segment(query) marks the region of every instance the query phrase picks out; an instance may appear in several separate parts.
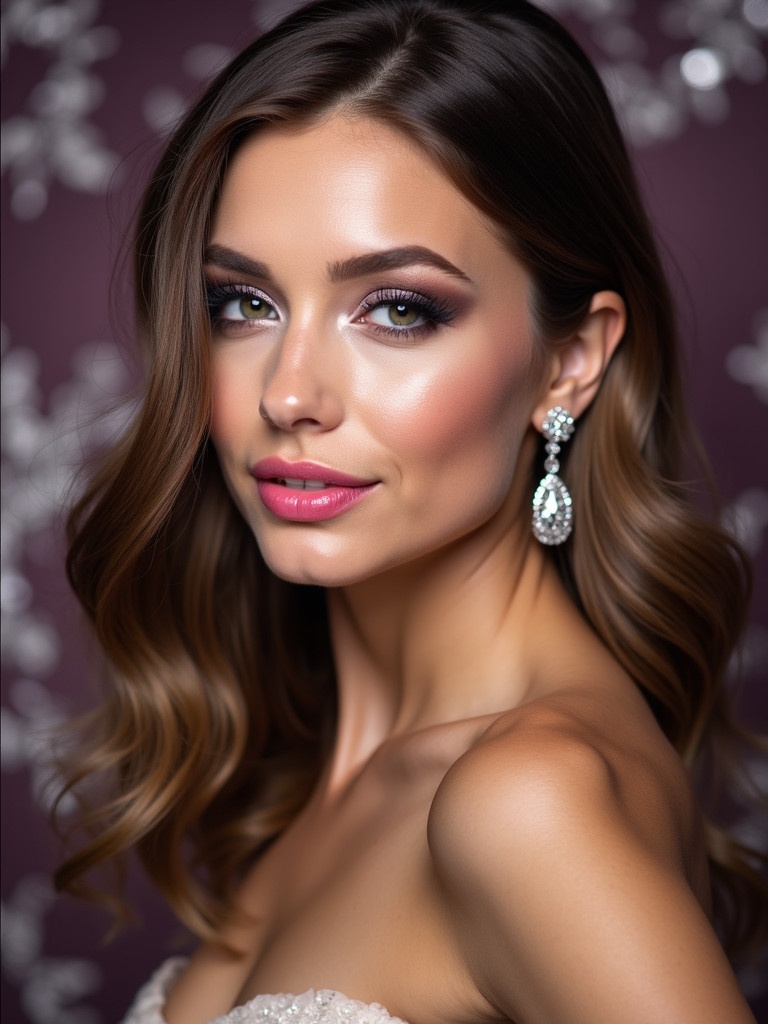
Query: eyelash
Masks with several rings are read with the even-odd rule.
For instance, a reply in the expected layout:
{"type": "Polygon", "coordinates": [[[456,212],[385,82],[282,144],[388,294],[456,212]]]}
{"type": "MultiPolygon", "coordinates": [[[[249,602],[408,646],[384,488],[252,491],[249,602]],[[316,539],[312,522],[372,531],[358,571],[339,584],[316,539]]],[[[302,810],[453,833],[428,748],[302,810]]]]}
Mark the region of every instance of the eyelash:
{"type": "Polygon", "coordinates": [[[241,321],[222,316],[217,312],[227,303],[250,296],[259,299],[269,306],[276,310],[275,304],[271,302],[257,289],[239,284],[231,283],[209,282],[206,287],[206,302],[213,330],[228,328],[230,330],[236,330],[242,327],[250,327],[248,320],[241,321]]]}
{"type": "Polygon", "coordinates": [[[455,316],[455,311],[448,302],[429,298],[413,291],[398,289],[380,289],[365,299],[361,306],[367,313],[377,308],[401,304],[411,307],[421,316],[425,318],[425,323],[412,327],[391,327],[381,324],[369,324],[377,334],[382,334],[402,340],[406,340],[433,332],[439,327],[450,324],[455,316]]]}
{"type": "MultiPolygon", "coordinates": [[[[369,327],[378,334],[404,341],[431,333],[440,326],[449,325],[457,313],[448,302],[434,299],[410,290],[389,288],[375,291],[360,304],[366,314],[377,308],[402,304],[410,307],[426,321],[414,327],[391,327],[376,323],[369,323],[369,327]]],[[[229,302],[249,296],[258,298],[276,310],[275,304],[271,302],[259,290],[242,284],[213,282],[208,283],[206,290],[206,301],[213,330],[237,330],[241,328],[251,330],[253,325],[246,319],[241,321],[221,316],[217,311],[229,302]]]]}

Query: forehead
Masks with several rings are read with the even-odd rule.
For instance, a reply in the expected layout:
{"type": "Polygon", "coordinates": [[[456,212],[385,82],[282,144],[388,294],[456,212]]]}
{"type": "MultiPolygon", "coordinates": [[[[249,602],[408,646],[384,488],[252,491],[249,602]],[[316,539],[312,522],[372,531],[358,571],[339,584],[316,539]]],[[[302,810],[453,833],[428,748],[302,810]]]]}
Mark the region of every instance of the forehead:
{"type": "Polygon", "coordinates": [[[293,253],[321,245],[324,259],[353,255],[359,251],[410,244],[427,245],[454,261],[471,265],[480,260],[511,258],[486,217],[458,189],[417,144],[387,124],[367,119],[354,119],[336,115],[310,127],[273,127],[257,132],[240,146],[227,170],[213,220],[210,240],[247,252],[267,241],[270,247],[290,244],[293,253]]]}

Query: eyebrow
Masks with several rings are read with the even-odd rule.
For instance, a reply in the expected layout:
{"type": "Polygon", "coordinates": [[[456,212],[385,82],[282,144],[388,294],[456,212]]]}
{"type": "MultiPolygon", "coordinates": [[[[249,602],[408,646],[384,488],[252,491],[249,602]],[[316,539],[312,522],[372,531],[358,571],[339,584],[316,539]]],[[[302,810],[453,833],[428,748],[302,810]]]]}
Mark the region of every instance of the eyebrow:
{"type": "Polygon", "coordinates": [[[236,251],[223,246],[214,244],[206,247],[204,254],[204,263],[209,264],[249,276],[271,280],[271,274],[266,264],[252,259],[236,251]]]}
{"type": "MultiPolygon", "coordinates": [[[[339,283],[372,273],[404,268],[416,265],[431,266],[449,275],[471,283],[471,279],[461,270],[445,258],[426,247],[415,245],[378,251],[331,263],[328,267],[328,278],[333,283],[339,283]]],[[[225,246],[213,244],[206,248],[204,256],[205,263],[250,276],[270,280],[272,276],[267,265],[225,246]]]]}
{"type": "Polygon", "coordinates": [[[450,275],[471,283],[467,275],[444,257],[425,247],[417,245],[374,252],[331,263],[328,269],[331,282],[336,283],[377,272],[403,268],[415,265],[430,266],[440,270],[450,275]]]}

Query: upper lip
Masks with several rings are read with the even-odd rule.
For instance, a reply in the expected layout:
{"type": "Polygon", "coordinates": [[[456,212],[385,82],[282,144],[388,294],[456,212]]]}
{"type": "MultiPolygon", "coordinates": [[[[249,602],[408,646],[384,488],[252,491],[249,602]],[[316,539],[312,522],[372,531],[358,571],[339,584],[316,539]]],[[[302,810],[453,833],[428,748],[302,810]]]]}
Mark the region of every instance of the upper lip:
{"type": "Polygon", "coordinates": [[[331,485],[354,487],[369,486],[377,481],[364,479],[318,464],[306,461],[289,462],[277,457],[268,457],[255,464],[252,468],[252,474],[259,479],[297,479],[322,481],[331,485]]]}

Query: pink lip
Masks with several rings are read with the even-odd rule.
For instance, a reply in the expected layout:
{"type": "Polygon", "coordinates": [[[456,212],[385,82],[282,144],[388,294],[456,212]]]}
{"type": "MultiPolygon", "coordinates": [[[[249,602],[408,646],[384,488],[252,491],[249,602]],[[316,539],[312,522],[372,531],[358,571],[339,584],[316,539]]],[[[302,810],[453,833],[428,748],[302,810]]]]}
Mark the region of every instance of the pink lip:
{"type": "Polygon", "coordinates": [[[308,462],[287,462],[274,456],[257,462],[251,471],[257,482],[259,496],[265,507],[278,518],[296,522],[316,522],[332,518],[341,514],[359,501],[375,487],[377,482],[358,478],[331,468],[308,462]],[[286,479],[308,481],[321,481],[328,486],[310,490],[288,487],[279,482],[286,479]]]}

